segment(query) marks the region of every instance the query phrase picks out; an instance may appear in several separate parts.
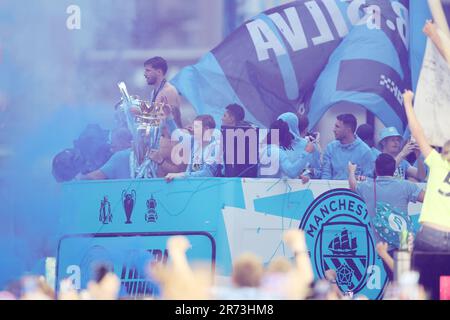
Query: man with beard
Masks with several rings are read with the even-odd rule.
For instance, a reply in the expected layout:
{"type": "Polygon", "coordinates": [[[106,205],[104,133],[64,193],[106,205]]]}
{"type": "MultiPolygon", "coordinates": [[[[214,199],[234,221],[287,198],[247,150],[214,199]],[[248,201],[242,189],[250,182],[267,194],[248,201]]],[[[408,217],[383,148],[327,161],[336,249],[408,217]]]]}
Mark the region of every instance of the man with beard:
{"type": "Polygon", "coordinates": [[[348,179],[347,167],[349,162],[357,165],[356,176],[373,177],[374,165],[371,150],[355,133],[357,126],[357,119],[351,114],[342,114],[337,117],[335,125],[334,132],[336,140],[328,144],[323,157],[322,174],[322,179],[335,180],[344,180],[348,179]]]}
{"type": "Polygon", "coordinates": [[[175,122],[180,129],[182,126],[180,108],[180,97],[175,87],[171,84],[165,78],[168,68],[166,60],[161,57],[154,57],[144,62],[145,73],[144,74],[148,85],[153,86],[153,90],[151,96],[151,103],[162,103],[170,105],[175,122]]]}

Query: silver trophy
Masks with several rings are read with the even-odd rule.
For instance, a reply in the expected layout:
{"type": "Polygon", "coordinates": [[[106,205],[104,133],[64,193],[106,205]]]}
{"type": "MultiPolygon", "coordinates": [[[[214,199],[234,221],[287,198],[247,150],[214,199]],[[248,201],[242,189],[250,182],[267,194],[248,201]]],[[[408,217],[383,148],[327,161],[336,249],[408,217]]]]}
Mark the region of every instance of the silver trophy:
{"type": "Polygon", "coordinates": [[[129,96],[125,85],[122,81],[119,85],[122,96],[122,107],[126,117],[128,127],[133,135],[133,149],[130,156],[130,164],[131,178],[157,178],[157,173],[158,165],[149,158],[150,150],[159,148],[159,142],[161,134],[161,123],[163,120],[163,103],[151,103],[147,101],[141,100],[137,97],[133,96],[129,96]]]}

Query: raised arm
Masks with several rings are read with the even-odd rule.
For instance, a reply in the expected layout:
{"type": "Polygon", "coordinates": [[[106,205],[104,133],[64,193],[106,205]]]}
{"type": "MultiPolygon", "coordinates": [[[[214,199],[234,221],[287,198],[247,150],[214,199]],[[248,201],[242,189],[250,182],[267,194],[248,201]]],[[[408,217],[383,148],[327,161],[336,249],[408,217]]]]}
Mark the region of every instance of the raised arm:
{"type": "Polygon", "coordinates": [[[426,171],[423,157],[421,155],[419,146],[415,142],[411,141],[404,145],[402,151],[395,157],[397,168],[403,160],[405,160],[410,153],[414,152],[416,156],[417,162],[417,168],[413,166],[409,165],[406,172],[408,178],[413,178],[419,181],[424,181],[426,177],[426,171]]]}
{"type": "Polygon", "coordinates": [[[437,25],[446,35],[450,36],[450,32],[449,28],[447,24],[447,20],[445,14],[442,4],[441,0],[428,0],[428,4],[434,20],[435,20],[437,25]]]}
{"type": "Polygon", "coordinates": [[[417,164],[417,168],[413,166],[409,166],[407,170],[407,176],[410,177],[414,178],[420,182],[424,181],[426,178],[426,170],[423,157],[419,154],[416,153],[417,164]]]}
{"type": "Polygon", "coordinates": [[[432,148],[427,141],[425,136],[424,131],[417,118],[414,112],[413,107],[413,100],[414,94],[411,90],[406,90],[403,96],[406,115],[408,120],[409,127],[412,135],[416,141],[419,146],[421,151],[426,159],[431,152],[432,148]]]}
{"type": "Polygon", "coordinates": [[[306,152],[302,152],[292,163],[286,154],[282,151],[280,154],[280,165],[282,170],[289,178],[293,179],[298,177],[307,164],[309,159],[309,157],[307,157],[308,153],[306,152]]]}
{"type": "Polygon", "coordinates": [[[291,285],[297,285],[297,294],[291,298],[304,299],[308,291],[311,284],[314,280],[314,274],[306,243],[305,235],[303,230],[295,229],[290,229],[283,234],[283,239],[287,246],[291,249],[294,254],[295,260],[295,264],[294,273],[297,276],[291,280],[297,283],[292,283],[291,285]]]}
{"type": "Polygon", "coordinates": [[[446,36],[444,32],[440,31],[436,25],[430,21],[427,21],[423,29],[423,31],[434,44],[438,50],[440,54],[444,57],[449,64],[450,64],[450,39],[446,36]]]}
{"type": "Polygon", "coordinates": [[[349,173],[348,177],[349,187],[352,191],[356,192],[357,184],[357,180],[355,174],[357,167],[357,165],[350,162],[348,164],[348,173],[349,173]]]}
{"type": "Polygon", "coordinates": [[[372,154],[370,150],[364,154],[364,155],[361,161],[362,161],[360,165],[361,167],[361,175],[365,177],[368,177],[373,178],[374,174],[374,163],[372,154]]]}
{"type": "Polygon", "coordinates": [[[394,259],[389,255],[388,250],[388,245],[387,243],[379,242],[378,244],[377,242],[376,249],[378,254],[389,268],[393,273],[394,270],[394,259]]]}

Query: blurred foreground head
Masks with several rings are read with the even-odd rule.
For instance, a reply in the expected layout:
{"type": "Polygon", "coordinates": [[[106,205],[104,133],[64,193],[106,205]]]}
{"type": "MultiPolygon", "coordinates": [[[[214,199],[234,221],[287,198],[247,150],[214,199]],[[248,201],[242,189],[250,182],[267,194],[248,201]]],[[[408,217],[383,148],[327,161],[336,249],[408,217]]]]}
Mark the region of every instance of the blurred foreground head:
{"type": "Polygon", "coordinates": [[[239,257],[236,261],[233,266],[232,283],[237,287],[259,287],[261,283],[262,278],[264,271],[263,265],[261,259],[255,255],[251,253],[245,253],[239,257]]]}
{"type": "Polygon", "coordinates": [[[200,266],[199,268],[192,269],[189,264],[186,255],[186,251],[190,249],[191,245],[188,239],[183,236],[175,236],[168,239],[167,246],[170,258],[167,264],[160,263],[151,265],[149,271],[151,275],[160,285],[161,289],[161,298],[168,300],[205,300],[210,298],[210,290],[212,283],[212,276],[210,268],[200,266]]]}

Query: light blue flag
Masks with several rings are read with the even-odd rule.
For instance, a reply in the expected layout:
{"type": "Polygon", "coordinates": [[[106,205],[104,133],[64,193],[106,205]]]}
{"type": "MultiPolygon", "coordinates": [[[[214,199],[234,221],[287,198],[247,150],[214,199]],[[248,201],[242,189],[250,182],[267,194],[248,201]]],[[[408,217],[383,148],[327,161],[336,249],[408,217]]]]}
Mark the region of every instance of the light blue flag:
{"type": "Polygon", "coordinates": [[[375,114],[386,126],[395,126],[400,132],[404,131],[406,118],[404,113],[402,95],[404,89],[410,87],[410,72],[408,54],[409,24],[408,1],[373,0],[367,2],[370,10],[376,13],[366,19],[362,19],[359,26],[354,27],[331,56],[328,64],[318,79],[312,96],[308,104],[308,112],[311,128],[315,125],[329,108],[336,105],[350,105],[361,106],[375,114]]]}
{"type": "Polygon", "coordinates": [[[207,54],[195,65],[186,67],[176,76],[172,82],[181,94],[189,100],[198,113],[212,114],[219,124],[227,104],[237,103],[243,106],[248,120],[267,127],[281,114],[287,112],[296,112],[309,94],[314,84],[327,62],[329,57],[348,33],[351,28],[351,17],[360,15],[362,8],[361,4],[350,7],[349,2],[330,0],[299,0],[268,10],[245,23],[224,40],[220,45],[207,54]]]}

